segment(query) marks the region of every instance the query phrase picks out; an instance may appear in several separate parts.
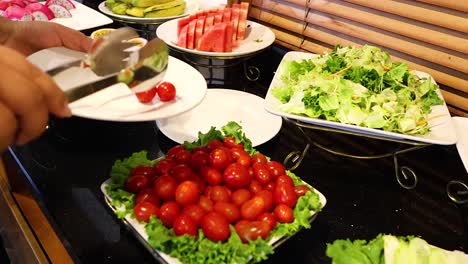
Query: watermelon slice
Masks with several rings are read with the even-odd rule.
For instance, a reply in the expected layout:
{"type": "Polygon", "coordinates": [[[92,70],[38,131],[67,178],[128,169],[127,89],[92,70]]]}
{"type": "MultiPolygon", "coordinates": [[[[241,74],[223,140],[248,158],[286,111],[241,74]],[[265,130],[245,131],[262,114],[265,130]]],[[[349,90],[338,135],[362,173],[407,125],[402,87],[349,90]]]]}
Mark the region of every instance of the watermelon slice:
{"type": "Polygon", "coordinates": [[[232,52],[232,45],[233,27],[233,22],[226,22],[227,25],[226,26],[225,34],[224,38],[225,38],[224,48],[224,52],[232,52]]]}
{"type": "Polygon", "coordinates": [[[178,35],[178,39],[177,44],[178,46],[183,48],[187,48],[187,37],[188,25],[185,25],[180,31],[178,35]]]}
{"type": "Polygon", "coordinates": [[[187,45],[186,45],[188,49],[195,49],[195,45],[194,47],[195,41],[194,43],[195,35],[195,31],[197,20],[195,19],[191,21],[190,21],[188,25],[187,38],[187,45]]]}
{"type": "Polygon", "coordinates": [[[205,16],[206,18],[208,11],[200,11],[196,13],[196,17],[197,19],[203,16],[205,16]]]}
{"type": "Polygon", "coordinates": [[[190,21],[194,19],[194,15],[192,15],[182,18],[180,18],[177,22],[177,34],[178,36],[182,29],[182,28],[186,26],[190,21]]]}
{"type": "Polygon", "coordinates": [[[218,9],[218,10],[215,15],[214,21],[214,25],[215,24],[221,23],[223,19],[224,13],[223,9],[218,9]]]}
{"type": "Polygon", "coordinates": [[[204,25],[206,17],[205,16],[201,16],[197,18],[195,31],[194,46],[195,47],[197,47],[200,39],[204,32],[204,25]]]}
{"type": "Polygon", "coordinates": [[[233,4],[231,18],[232,23],[233,21],[233,33],[232,37],[233,41],[236,41],[237,39],[237,31],[239,20],[241,4],[233,4]]]}
{"type": "Polygon", "coordinates": [[[201,51],[205,51],[210,52],[210,51],[217,52],[224,52],[225,42],[225,37],[219,37],[221,36],[225,36],[226,28],[228,24],[229,23],[220,23],[211,27],[209,31],[204,34],[203,35],[199,41],[197,49],[201,51]]]}
{"type": "Polygon", "coordinates": [[[232,14],[231,8],[225,8],[223,13],[223,17],[222,22],[230,22],[231,20],[231,12],[232,14]]]}
{"type": "Polygon", "coordinates": [[[242,40],[245,38],[247,22],[247,19],[249,4],[248,2],[241,2],[241,5],[239,15],[239,21],[237,29],[237,38],[238,40],[242,40]]]}
{"type": "Polygon", "coordinates": [[[209,14],[208,15],[205,20],[204,27],[203,33],[204,32],[208,32],[209,28],[214,25],[214,19],[215,15],[211,13],[209,14]]]}

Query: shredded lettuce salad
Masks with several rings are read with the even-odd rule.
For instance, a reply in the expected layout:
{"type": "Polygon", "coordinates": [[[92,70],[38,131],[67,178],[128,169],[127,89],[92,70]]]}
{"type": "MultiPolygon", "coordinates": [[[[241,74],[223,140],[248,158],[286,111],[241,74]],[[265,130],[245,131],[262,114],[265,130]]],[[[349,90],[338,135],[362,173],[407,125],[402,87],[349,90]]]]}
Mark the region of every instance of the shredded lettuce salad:
{"type": "MultiPolygon", "coordinates": [[[[273,247],[267,243],[273,237],[291,236],[302,228],[310,228],[311,211],[317,212],[321,211],[322,205],[316,192],[310,191],[303,196],[299,198],[294,209],[295,220],[291,223],[283,224],[278,223],[276,228],[272,231],[266,240],[259,239],[244,244],[231,225],[231,235],[226,242],[214,242],[205,237],[200,229],[197,239],[187,235],[176,236],[172,230],[165,227],[159,219],[151,217],[149,223],[145,223],[145,229],[148,236],[148,242],[153,248],[158,250],[178,259],[183,263],[198,264],[242,263],[257,262],[268,259],[268,255],[273,254],[273,247]]],[[[141,165],[154,165],[157,161],[148,160],[146,150],[132,154],[129,158],[116,161],[112,167],[111,172],[112,183],[107,188],[107,192],[112,199],[112,204],[121,209],[115,212],[120,219],[128,216],[133,217],[132,210],[134,206],[134,194],[127,192],[123,189],[126,178],[130,175],[131,169],[141,165]]],[[[240,125],[235,122],[230,122],[219,130],[213,127],[206,133],[199,133],[198,140],[194,142],[185,142],[184,146],[188,149],[192,149],[198,146],[205,146],[212,139],[222,139],[226,136],[233,136],[238,144],[242,142],[246,151],[252,155],[257,152],[252,146],[251,142],[245,135],[240,125]]],[[[288,171],[287,173],[296,184],[303,183],[300,178],[288,171]]]]}
{"type": "Polygon", "coordinates": [[[279,66],[278,73],[283,84],[272,89],[272,95],[282,102],[278,109],[284,112],[332,121],[388,131],[414,135],[418,134],[422,135],[429,132],[428,119],[432,106],[445,103],[437,93],[438,85],[433,82],[431,78],[421,78],[409,71],[407,63],[392,62],[388,53],[381,50],[377,47],[367,45],[360,48],[336,46],[331,52],[308,59],[286,61],[279,66]]]}
{"type": "Polygon", "coordinates": [[[363,240],[358,240],[352,241],[348,239],[344,240],[337,240],[330,244],[327,244],[326,255],[332,259],[332,264],[459,264],[468,263],[468,255],[460,251],[449,251],[431,245],[421,238],[413,236],[397,236],[380,234],[374,239],[369,241],[363,240]]]}

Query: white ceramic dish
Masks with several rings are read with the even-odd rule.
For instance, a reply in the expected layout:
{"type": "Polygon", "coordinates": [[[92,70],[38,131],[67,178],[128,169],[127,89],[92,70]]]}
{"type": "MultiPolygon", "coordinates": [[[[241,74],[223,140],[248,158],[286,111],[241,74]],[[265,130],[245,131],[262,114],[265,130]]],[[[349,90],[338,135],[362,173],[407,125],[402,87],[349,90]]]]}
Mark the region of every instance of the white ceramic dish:
{"type": "MultiPolygon", "coordinates": [[[[377,136],[402,140],[407,140],[431,144],[450,145],[457,143],[457,135],[449,112],[445,103],[442,105],[432,106],[432,113],[427,117],[443,115],[444,116],[430,120],[428,124],[431,129],[430,133],[423,135],[407,135],[399,133],[386,131],[330,121],[282,112],[279,108],[281,102],[273,96],[272,89],[281,85],[282,82],[280,78],[281,73],[277,71],[271,83],[266,97],[264,106],[267,111],[280,116],[320,126],[324,126],[342,130],[377,136]]],[[[280,64],[286,61],[305,59],[318,55],[314,54],[301,52],[288,52],[283,58],[280,64]]],[[[427,73],[417,72],[418,76],[429,76],[427,73]]]]}
{"type": "Polygon", "coordinates": [[[176,45],[177,41],[177,20],[170,20],[160,25],[156,31],[157,36],[161,39],[168,45],[176,49],[192,54],[216,57],[240,57],[260,51],[270,46],[275,41],[275,34],[268,27],[252,21],[247,21],[246,38],[240,42],[239,47],[233,48],[233,52],[207,52],[183,48],[176,45]]]}
{"type": "Polygon", "coordinates": [[[186,2],[186,9],[184,13],[180,15],[176,16],[163,17],[157,18],[147,18],[137,17],[126,15],[121,15],[113,13],[113,12],[106,7],[105,2],[106,1],[102,2],[98,5],[98,9],[103,13],[111,17],[125,21],[141,23],[155,23],[162,22],[173,19],[189,15],[194,13],[198,11],[199,9],[199,4],[197,0],[185,0],[186,2]]]}
{"type": "Polygon", "coordinates": [[[468,118],[464,117],[452,117],[458,137],[458,141],[457,141],[456,145],[458,152],[467,172],[468,172],[468,122],[468,118]]]}
{"type": "Polygon", "coordinates": [[[55,18],[50,21],[56,23],[57,23],[79,31],[93,28],[98,27],[112,23],[113,21],[108,17],[95,10],[75,1],[73,1],[76,8],[69,11],[73,16],[69,18],[55,18]]]}
{"type": "MultiPolygon", "coordinates": [[[[169,57],[169,61],[168,68],[163,81],[168,81],[174,84],[176,88],[176,100],[169,102],[160,102],[157,95],[151,104],[143,104],[138,101],[136,97],[126,85],[121,83],[114,85],[74,102],[70,104],[73,115],[98,120],[132,122],[157,120],[171,117],[185,112],[198,105],[202,100],[206,94],[207,86],[205,79],[198,71],[188,64],[176,58],[169,57]],[[182,73],[185,78],[180,78],[182,73]]],[[[34,64],[45,70],[68,61],[83,57],[83,53],[76,52],[61,48],[55,48],[41,51],[30,56],[28,59],[34,64]]],[[[101,79],[90,70],[76,67],[68,70],[56,76],[55,80],[60,87],[66,87],[71,88],[81,84],[87,83],[101,79]]]]}
{"type": "Polygon", "coordinates": [[[183,114],[170,118],[156,121],[161,132],[169,138],[180,144],[187,140],[191,142],[197,139],[198,135],[198,131],[205,133],[213,126],[219,129],[230,121],[234,121],[241,125],[247,137],[251,140],[254,147],[266,142],[275,136],[281,128],[282,122],[282,118],[266,111],[263,107],[263,98],[242,91],[226,89],[208,89],[206,96],[198,106],[183,114]]]}
{"type": "MultiPolygon", "coordinates": [[[[125,224],[130,227],[134,234],[141,243],[159,260],[163,263],[170,264],[182,264],[178,259],[170,256],[160,251],[152,249],[148,242],[148,236],[145,230],[145,226],[134,218],[127,215],[123,220],[125,224]]],[[[105,198],[109,205],[113,210],[117,210],[112,204],[112,200],[106,191],[106,187],[111,183],[111,178],[103,182],[100,188],[105,197],[105,198]]],[[[286,240],[290,237],[274,237],[268,242],[275,247],[282,243],[280,242],[286,240]]],[[[322,205],[322,210],[325,206],[327,201],[324,195],[314,188],[313,189],[319,196],[320,201],[322,205]]],[[[310,221],[313,221],[317,215],[317,213],[311,210],[312,214],[310,221]]],[[[304,184],[309,185],[305,181],[304,184]]]]}

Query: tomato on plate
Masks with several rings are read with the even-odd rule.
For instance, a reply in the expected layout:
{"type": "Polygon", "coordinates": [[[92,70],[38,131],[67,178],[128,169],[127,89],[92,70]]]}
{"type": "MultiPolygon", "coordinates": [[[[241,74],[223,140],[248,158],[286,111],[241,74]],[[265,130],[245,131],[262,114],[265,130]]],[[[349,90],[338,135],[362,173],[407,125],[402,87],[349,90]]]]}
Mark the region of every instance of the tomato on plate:
{"type": "Polygon", "coordinates": [[[260,216],[264,211],[265,213],[265,203],[262,197],[258,196],[256,196],[242,204],[241,209],[241,215],[243,219],[250,220],[254,220],[260,216]]]}
{"type": "Polygon", "coordinates": [[[224,215],[217,212],[209,212],[203,216],[201,223],[202,230],[206,237],[216,242],[219,241],[223,241],[227,240],[230,235],[230,230],[229,223],[227,219],[224,215]]]}
{"type": "Polygon", "coordinates": [[[223,174],[224,181],[227,187],[231,188],[232,189],[236,189],[246,187],[250,184],[252,179],[251,178],[246,167],[238,163],[233,163],[229,165],[228,165],[223,174]]]}
{"type": "Polygon", "coordinates": [[[182,211],[182,214],[188,215],[195,223],[198,227],[200,225],[202,217],[206,214],[206,212],[202,207],[201,205],[197,204],[190,204],[192,205],[185,206],[182,211]]]}
{"type": "Polygon", "coordinates": [[[249,241],[254,241],[260,237],[263,239],[267,238],[271,230],[269,225],[267,222],[257,221],[253,221],[239,226],[236,230],[237,233],[243,242],[246,243],[249,241]]]}
{"type": "Polygon", "coordinates": [[[160,201],[159,196],[158,198],[150,187],[139,192],[135,198],[135,202],[136,204],[140,203],[144,201],[149,202],[155,205],[155,206],[159,206],[160,201]]]}
{"type": "Polygon", "coordinates": [[[240,212],[239,208],[235,205],[231,203],[227,202],[216,202],[214,206],[214,211],[223,214],[227,219],[229,223],[233,223],[239,219],[241,215],[240,212]]]}
{"type": "Polygon", "coordinates": [[[190,180],[193,180],[198,177],[192,169],[186,164],[177,164],[177,165],[173,167],[170,171],[170,175],[171,175],[179,182],[190,180]]]}
{"type": "Polygon", "coordinates": [[[149,178],[145,175],[133,175],[128,178],[127,179],[125,183],[125,189],[129,192],[133,193],[137,193],[144,189],[148,188],[151,184],[149,178]]]}
{"type": "Polygon", "coordinates": [[[304,195],[309,191],[312,190],[306,185],[296,185],[298,186],[294,186],[294,190],[298,198],[299,197],[300,197],[304,195]]]}
{"type": "Polygon", "coordinates": [[[270,230],[273,230],[276,226],[277,222],[276,218],[274,214],[269,212],[264,212],[256,219],[259,221],[264,222],[268,224],[270,228],[270,230]]]}
{"type": "Polygon", "coordinates": [[[135,94],[140,103],[147,103],[151,102],[157,93],[157,91],[158,91],[156,87],[154,87],[146,91],[140,92],[136,92],[135,94]]]}
{"type": "Polygon", "coordinates": [[[165,200],[170,200],[174,198],[176,189],[178,185],[177,182],[172,176],[168,175],[162,175],[155,180],[154,183],[153,189],[155,194],[159,197],[165,200]]]}
{"type": "Polygon", "coordinates": [[[279,223],[290,223],[294,221],[294,213],[292,209],[288,206],[284,204],[280,204],[276,206],[274,210],[274,214],[279,223]]]}
{"type": "Polygon", "coordinates": [[[212,186],[220,185],[222,183],[223,179],[223,177],[221,173],[217,170],[211,167],[205,166],[206,167],[202,167],[200,171],[200,174],[203,180],[212,186]]]}
{"type": "Polygon", "coordinates": [[[172,83],[168,82],[161,82],[157,87],[157,93],[161,101],[165,102],[170,101],[174,99],[176,94],[176,89],[174,85],[172,83]]]}
{"type": "Polygon", "coordinates": [[[132,169],[131,174],[131,175],[135,175],[139,174],[144,175],[155,176],[156,174],[156,170],[152,166],[146,165],[141,165],[132,169]]]}
{"type": "Polygon", "coordinates": [[[159,218],[164,225],[169,228],[172,227],[175,220],[180,214],[181,211],[179,205],[174,200],[166,202],[165,203],[161,205],[159,212],[159,218]]]}
{"type": "Polygon", "coordinates": [[[252,154],[251,160],[252,164],[257,163],[257,162],[265,164],[267,163],[267,159],[266,158],[262,153],[258,152],[253,155],[252,154]]]}
{"type": "Polygon", "coordinates": [[[175,218],[175,219],[173,223],[173,227],[174,233],[178,236],[180,236],[186,234],[191,236],[196,237],[197,233],[197,226],[193,220],[187,215],[182,214],[175,218]]]}
{"type": "Polygon", "coordinates": [[[183,145],[177,145],[172,147],[167,151],[166,156],[166,158],[173,159],[175,158],[176,153],[182,150],[186,150],[185,149],[183,145]]]}
{"type": "Polygon", "coordinates": [[[268,184],[271,180],[271,177],[270,172],[266,166],[266,164],[259,162],[257,162],[252,165],[252,166],[255,178],[258,181],[262,184],[264,185],[268,184]]]}
{"type": "Polygon", "coordinates": [[[265,164],[267,164],[267,168],[268,168],[273,179],[277,179],[279,176],[287,174],[286,173],[284,166],[284,165],[279,162],[275,161],[269,161],[265,164]]]}
{"type": "Polygon", "coordinates": [[[232,203],[238,206],[240,206],[251,198],[251,194],[250,191],[244,188],[240,188],[242,189],[238,189],[232,193],[232,198],[231,196],[232,203]]]}
{"type": "Polygon", "coordinates": [[[209,162],[210,166],[219,170],[224,170],[228,165],[232,163],[232,157],[230,152],[228,148],[223,147],[219,147],[210,152],[209,157],[209,162]]]}
{"type": "Polygon", "coordinates": [[[158,215],[158,208],[154,204],[147,201],[143,201],[135,205],[134,209],[133,210],[133,215],[134,213],[136,219],[140,221],[148,222],[151,216],[153,215],[157,217],[158,215]]]}
{"type": "Polygon", "coordinates": [[[191,167],[198,171],[199,170],[204,167],[208,165],[209,161],[209,156],[207,152],[199,150],[200,151],[196,151],[192,152],[190,163],[191,167]]]}
{"type": "Polygon", "coordinates": [[[176,189],[175,194],[175,199],[178,204],[182,206],[184,206],[197,203],[199,199],[200,195],[200,192],[198,186],[195,182],[191,181],[185,181],[181,183],[180,183],[176,189]]]}
{"type": "Polygon", "coordinates": [[[163,175],[168,174],[171,169],[177,164],[174,160],[169,158],[165,158],[157,162],[155,166],[155,170],[158,175],[163,175]]]}

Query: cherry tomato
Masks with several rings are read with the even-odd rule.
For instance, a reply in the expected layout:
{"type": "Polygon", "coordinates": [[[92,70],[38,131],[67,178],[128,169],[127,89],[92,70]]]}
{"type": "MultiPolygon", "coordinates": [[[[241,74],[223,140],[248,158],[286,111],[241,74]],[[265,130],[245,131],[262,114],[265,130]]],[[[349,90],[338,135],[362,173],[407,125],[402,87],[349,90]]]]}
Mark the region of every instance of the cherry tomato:
{"type": "Polygon", "coordinates": [[[202,217],[205,215],[206,211],[198,204],[190,204],[192,205],[185,206],[182,211],[182,213],[189,216],[194,222],[197,226],[199,226],[201,222],[202,217]]]}
{"type": "Polygon", "coordinates": [[[174,99],[176,94],[176,89],[174,85],[172,83],[168,82],[161,82],[157,87],[157,93],[161,101],[165,102],[170,101],[174,99]]]}
{"type": "Polygon", "coordinates": [[[166,158],[174,159],[175,158],[175,154],[179,151],[181,150],[185,150],[184,146],[182,145],[178,145],[174,146],[167,151],[166,158]]]}
{"type": "Polygon", "coordinates": [[[166,200],[170,200],[174,198],[176,189],[177,187],[177,182],[172,176],[166,175],[162,175],[155,180],[154,183],[153,189],[155,194],[162,199],[166,200]]]}
{"type": "Polygon", "coordinates": [[[154,215],[154,216],[158,217],[158,208],[152,203],[145,201],[142,202],[137,204],[136,204],[133,210],[133,214],[134,214],[136,219],[140,221],[149,222],[150,216],[154,215]]]}
{"type": "Polygon", "coordinates": [[[294,187],[285,183],[281,184],[277,184],[273,192],[273,194],[274,200],[276,204],[284,204],[292,208],[294,207],[297,201],[297,196],[294,190],[294,187]]]}
{"type": "Polygon", "coordinates": [[[276,218],[274,214],[269,212],[264,212],[266,213],[262,213],[257,219],[259,221],[267,223],[269,226],[270,230],[274,229],[276,226],[277,222],[276,218]]]}
{"type": "Polygon", "coordinates": [[[185,181],[181,183],[180,183],[176,189],[175,194],[175,199],[178,204],[184,206],[191,204],[196,204],[198,201],[200,196],[200,192],[198,186],[195,182],[191,181],[185,181]]]}
{"type": "Polygon", "coordinates": [[[206,148],[208,151],[209,152],[210,152],[217,148],[222,147],[223,147],[223,143],[219,140],[217,139],[213,139],[211,140],[207,143],[206,148]]]}
{"type": "Polygon", "coordinates": [[[181,150],[176,153],[174,158],[177,163],[180,164],[190,164],[192,153],[189,151],[185,149],[181,150]]]}
{"type": "Polygon", "coordinates": [[[248,173],[247,168],[237,163],[233,163],[229,165],[228,165],[223,174],[224,181],[227,187],[232,189],[236,189],[246,187],[250,184],[252,179],[251,178],[248,173]]]}
{"type": "Polygon", "coordinates": [[[225,202],[216,202],[214,206],[214,211],[223,214],[227,219],[229,223],[233,223],[239,219],[241,215],[240,212],[239,208],[235,205],[231,203],[225,202]]]}
{"type": "Polygon", "coordinates": [[[260,197],[264,200],[265,210],[266,211],[272,211],[274,206],[274,200],[272,192],[271,192],[267,190],[262,190],[255,195],[260,197]]]}
{"type": "Polygon", "coordinates": [[[200,171],[201,176],[205,182],[206,181],[209,185],[213,186],[222,184],[223,177],[221,173],[217,170],[211,167],[205,166],[206,167],[202,167],[200,171]]]}
{"type": "Polygon", "coordinates": [[[269,190],[269,191],[273,192],[275,187],[276,187],[276,183],[272,181],[268,183],[264,186],[265,190],[269,190]]]}
{"type": "Polygon", "coordinates": [[[263,188],[261,184],[261,183],[254,179],[255,180],[252,180],[249,186],[249,191],[253,194],[255,194],[261,191],[262,189],[263,191],[263,188]]]}
{"type": "Polygon", "coordinates": [[[163,175],[168,174],[171,169],[177,164],[174,160],[167,158],[166,158],[157,162],[155,166],[155,170],[158,175],[163,175]]]}
{"type": "Polygon", "coordinates": [[[228,188],[224,186],[219,185],[217,186],[213,186],[211,189],[210,193],[210,197],[209,197],[214,203],[219,202],[230,202],[231,200],[231,195],[228,188]]]}
{"type": "Polygon", "coordinates": [[[250,191],[244,188],[240,188],[242,189],[238,189],[232,193],[232,203],[238,206],[240,206],[245,202],[251,198],[251,196],[250,191]]]}
{"type": "Polygon", "coordinates": [[[219,213],[215,212],[209,212],[203,216],[201,223],[201,228],[206,237],[215,242],[220,241],[224,241],[228,238],[230,234],[230,230],[229,223],[225,216],[219,213]]]}
{"type": "Polygon", "coordinates": [[[285,175],[286,173],[284,166],[280,162],[274,161],[268,161],[267,164],[267,168],[269,169],[271,177],[275,180],[276,179],[281,175],[285,175]]]}
{"type": "Polygon", "coordinates": [[[150,181],[147,176],[143,175],[135,175],[128,177],[125,183],[125,189],[129,192],[133,193],[137,193],[144,189],[148,188],[150,185],[151,184],[150,181]]]}
{"type": "Polygon", "coordinates": [[[234,228],[236,230],[237,230],[246,224],[252,222],[250,221],[245,219],[241,219],[235,223],[234,228]]]}
{"type": "Polygon", "coordinates": [[[251,159],[251,163],[253,164],[258,162],[264,164],[268,163],[266,158],[262,153],[258,152],[253,155],[252,155],[251,159]]]}
{"type": "Polygon", "coordinates": [[[160,200],[154,193],[152,189],[150,187],[139,192],[135,198],[135,203],[137,204],[142,202],[145,201],[149,202],[155,205],[155,206],[159,206],[160,200]]]}
{"type": "Polygon", "coordinates": [[[294,190],[298,198],[299,197],[300,197],[304,195],[309,191],[312,190],[306,185],[298,185],[294,187],[294,190]]]}
{"type": "Polygon", "coordinates": [[[239,236],[244,243],[248,243],[250,241],[254,241],[258,239],[259,238],[266,239],[268,236],[270,232],[270,228],[268,224],[269,223],[258,221],[253,221],[248,223],[247,223],[238,227],[239,228],[235,230],[239,236]]]}
{"type": "Polygon", "coordinates": [[[177,165],[173,167],[170,171],[170,175],[171,175],[179,182],[190,180],[194,180],[197,176],[193,170],[186,164],[177,164],[177,165]]]}
{"type": "Polygon", "coordinates": [[[136,175],[138,174],[143,175],[147,175],[152,177],[156,175],[156,170],[152,166],[142,165],[140,166],[138,166],[132,169],[131,174],[132,175],[136,175]]]}
{"type": "Polygon", "coordinates": [[[263,198],[258,196],[256,196],[242,204],[241,209],[241,216],[243,219],[250,220],[254,220],[260,216],[265,210],[265,204],[263,198]]]}
{"type": "Polygon", "coordinates": [[[203,167],[207,166],[209,162],[209,154],[203,151],[196,151],[192,153],[190,163],[191,167],[198,171],[199,170],[203,167]]]}
{"type": "Polygon", "coordinates": [[[271,180],[271,176],[269,171],[265,164],[264,164],[260,162],[257,162],[252,165],[252,166],[255,177],[255,179],[259,182],[264,185],[268,184],[271,180]]]}
{"type": "Polygon", "coordinates": [[[289,186],[294,187],[294,183],[291,177],[290,177],[286,175],[280,175],[276,180],[276,184],[279,185],[285,184],[289,186]]]}
{"type": "Polygon", "coordinates": [[[294,218],[294,214],[292,209],[288,206],[284,204],[280,204],[276,206],[274,210],[274,214],[278,222],[283,223],[289,223],[293,222],[294,218]]]}
{"type": "Polygon", "coordinates": [[[200,197],[198,205],[200,205],[200,206],[205,212],[209,212],[213,211],[213,201],[207,197],[202,195],[200,197]]]}
{"type": "Polygon", "coordinates": [[[208,149],[206,147],[198,146],[194,148],[193,147],[192,153],[194,153],[200,151],[207,153],[209,153],[208,149]]]}
{"type": "Polygon", "coordinates": [[[193,220],[187,215],[182,214],[175,218],[175,219],[173,223],[173,227],[174,233],[178,236],[180,236],[186,234],[191,236],[196,237],[197,233],[197,226],[193,220]]]}
{"type": "Polygon", "coordinates": [[[223,141],[223,143],[226,147],[231,148],[238,148],[242,149],[244,148],[242,143],[237,143],[235,138],[231,136],[226,136],[223,141]]]}
{"type": "Polygon", "coordinates": [[[146,91],[140,92],[136,92],[135,94],[140,103],[148,103],[152,101],[155,96],[158,92],[158,89],[155,87],[152,88],[146,91]]]}
{"type": "Polygon", "coordinates": [[[244,149],[238,148],[231,148],[230,150],[233,158],[236,162],[246,167],[249,167],[251,160],[250,156],[244,149]]]}
{"type": "Polygon", "coordinates": [[[169,228],[173,226],[174,221],[180,214],[180,209],[178,204],[174,201],[167,201],[161,205],[159,212],[159,218],[164,225],[169,228]]]}
{"type": "Polygon", "coordinates": [[[232,157],[230,152],[227,148],[222,147],[218,148],[217,148],[210,152],[209,157],[209,165],[219,170],[224,170],[228,165],[232,163],[232,157]]]}

